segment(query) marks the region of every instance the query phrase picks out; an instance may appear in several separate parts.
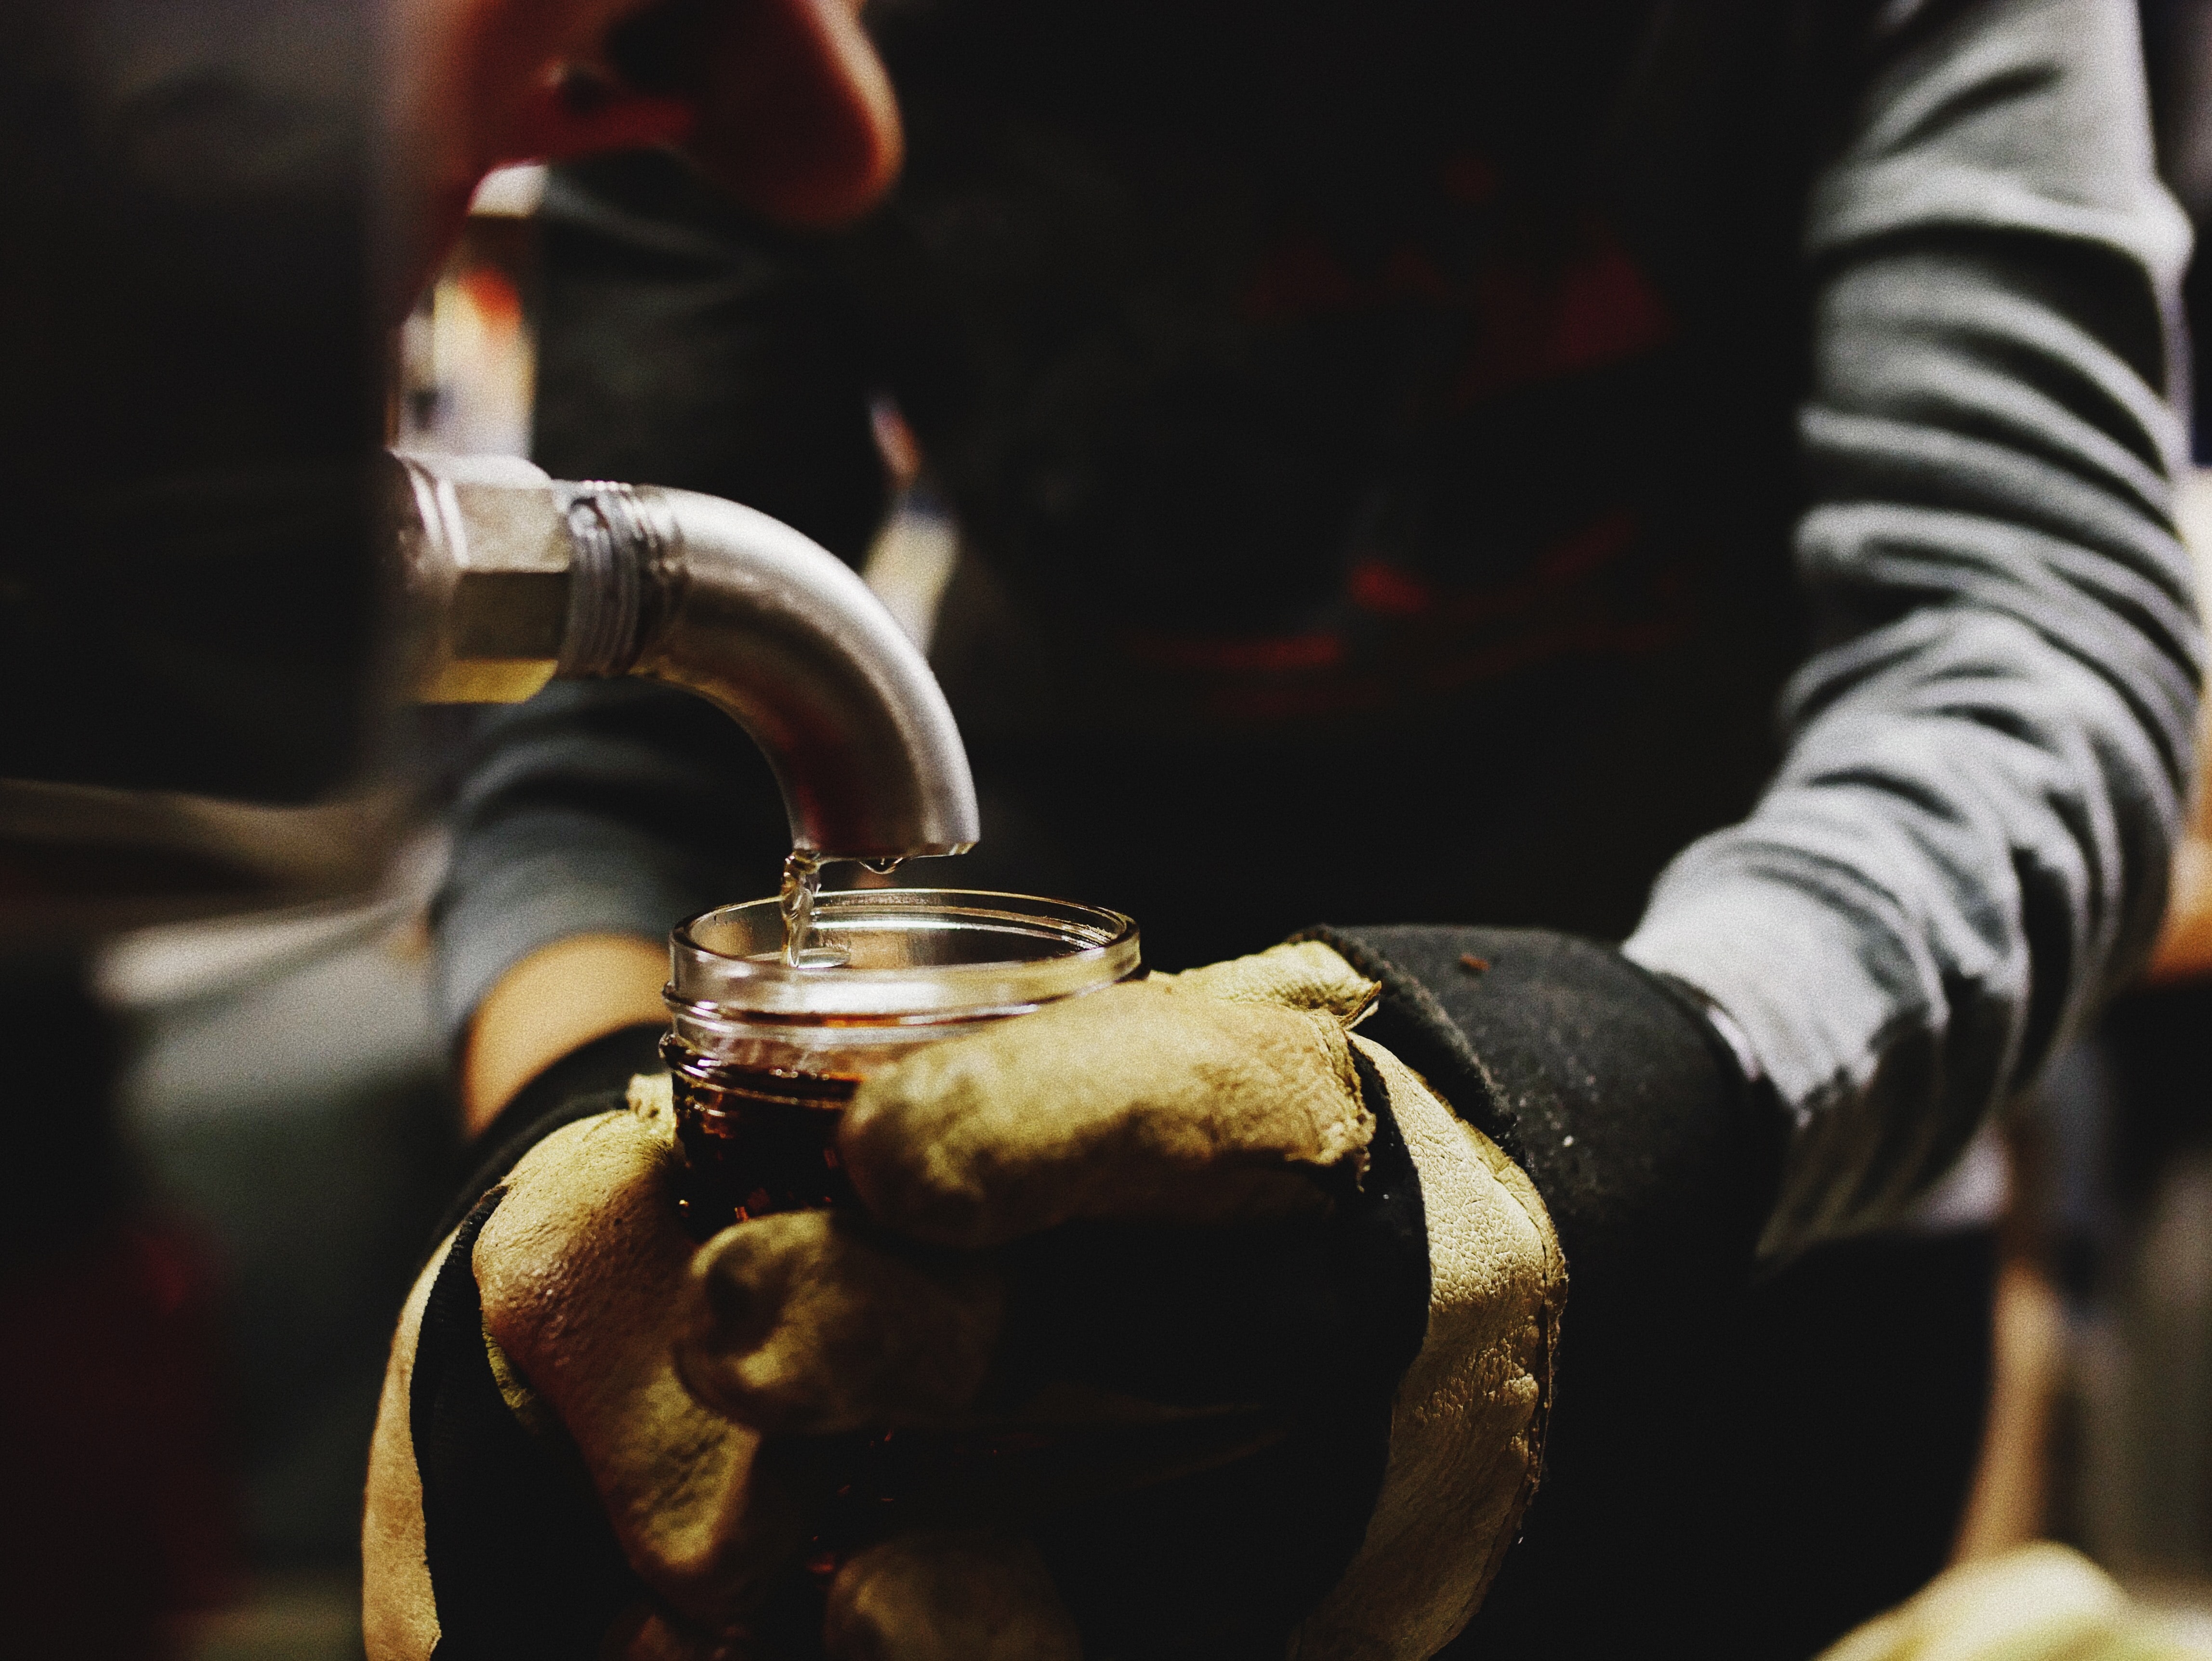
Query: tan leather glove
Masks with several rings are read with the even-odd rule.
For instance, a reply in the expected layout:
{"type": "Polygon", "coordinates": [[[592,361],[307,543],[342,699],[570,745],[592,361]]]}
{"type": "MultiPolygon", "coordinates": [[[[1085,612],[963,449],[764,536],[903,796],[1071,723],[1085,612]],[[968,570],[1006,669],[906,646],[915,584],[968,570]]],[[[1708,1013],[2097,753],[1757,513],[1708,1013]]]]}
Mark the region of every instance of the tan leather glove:
{"type": "Polygon", "coordinates": [[[1819,1661],[2199,1661],[2211,1651],[2173,1629],[2154,1611],[2131,1602],[2119,1586],[2087,1558],[2055,1542],[2036,1542],[1993,1558],[1964,1563],[1948,1571],[1908,1602],[1859,1628],[1823,1652],[1819,1661]]]}
{"type": "Polygon", "coordinates": [[[1014,1623],[1073,1646],[1041,1589],[1055,1582],[1092,1656],[1170,1653],[1279,1630],[1301,1658],[1429,1656],[1468,1622],[1510,1540],[1537,1479],[1565,1271],[1545,1208],[1522,1172],[1390,1053],[1352,1034],[1376,990],[1325,945],[1308,943],[1103,992],[920,1054],[862,1087],[846,1118],[840,1147],[868,1217],[774,1216],[726,1232],[700,1255],[679,1365],[700,1396],[763,1429],[817,1433],[869,1426],[1111,1426],[1123,1456],[1088,1474],[1155,1479],[1085,1510],[1079,1482],[1014,1493],[998,1525],[915,1533],[852,1561],[831,1594],[836,1653],[906,1658],[962,1653],[941,1634],[951,1619],[1014,1623]],[[1426,1311],[1413,1311],[1413,1341],[1379,1392],[1363,1390],[1330,1335],[1358,1326],[1364,1285],[1339,1271],[1386,1200],[1426,1275],[1426,1311]],[[1299,1568],[1276,1628],[1256,1604],[1222,1613],[1237,1549],[1255,1538],[1299,1568]],[[1139,1621],[1128,1615],[1178,1563],[1115,1555],[1151,1536],[1196,1542],[1183,1590],[1139,1621]],[[1345,1500],[1285,1533],[1276,1514],[1303,1504],[1299,1461],[1311,1458],[1345,1500]],[[1334,1455],[1340,1442],[1373,1447],[1372,1468],[1334,1455]],[[1238,1470],[1272,1459],[1262,1478],[1239,1482],[1238,1470]]]}
{"type": "Polygon", "coordinates": [[[760,1620],[771,1587],[807,1539],[805,1469],[771,1470],[758,1434],[698,1404],[678,1382],[671,1355],[694,1245],[678,1226],[667,1180],[678,1156],[665,1104],[601,1113],[560,1129],[536,1146],[443,1245],[415,1285],[394,1342],[373,1445],[363,1533],[366,1639],[374,1661],[496,1654],[705,1657],[722,1636],[760,1620]]]}

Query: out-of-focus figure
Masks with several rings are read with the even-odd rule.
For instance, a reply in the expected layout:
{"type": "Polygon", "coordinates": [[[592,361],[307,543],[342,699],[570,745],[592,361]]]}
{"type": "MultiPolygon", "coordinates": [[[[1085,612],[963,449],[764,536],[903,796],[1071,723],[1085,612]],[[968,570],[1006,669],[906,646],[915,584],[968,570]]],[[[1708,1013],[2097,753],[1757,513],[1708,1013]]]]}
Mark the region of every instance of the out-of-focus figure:
{"type": "MultiPolygon", "coordinates": [[[[651,156],[556,169],[540,213],[548,261],[535,448],[557,471],[659,477],[756,501],[857,560],[885,499],[887,399],[961,541],[932,640],[985,780],[978,880],[1094,897],[1138,914],[1158,964],[1240,952],[1317,918],[1420,922],[1334,936],[1385,981],[1386,1045],[1428,1031],[1425,1072],[1465,1114],[1494,1098],[1446,1057],[1477,1054],[1528,1129],[1516,1156],[1553,1214],[1570,1269],[1558,1422],[1528,1524],[1464,1642],[1613,1651],[1713,1609],[1717,1650],[1806,1650],[1926,1576],[1948,1548],[1978,1427],[1998,1168],[1971,1134],[2148,951],[2190,767],[2200,639],[2166,486],[2181,434],[2166,406],[2184,227],[2154,178],[2129,6],[1459,7],[1023,6],[943,0],[870,15],[910,119],[909,170],[884,211],[841,237],[777,234],[651,156]],[[1779,1183],[1745,1203],[1780,1270],[1739,1302],[1700,1299],[1717,1236],[1665,1221],[1735,1215],[1717,1095],[1607,1041],[1647,1027],[1605,951],[1498,922],[1631,936],[1627,960],[1674,977],[1778,1113],[1779,1183]]],[[[583,1112],[610,1071],[650,1065],[667,913],[743,893],[744,767],[670,707],[584,688],[491,722],[458,811],[458,857],[440,910],[440,988],[480,1122],[583,1112]],[[502,1043],[562,1025],[562,962],[593,1004],[567,1070],[502,1043]]],[[[1039,1534],[1091,1646],[1152,1655],[1218,1621],[1287,1621],[1331,1584],[1291,1502],[1218,1512],[1155,1496],[1144,1526],[1039,1534]],[[1191,1533],[1238,1541],[1237,1573],[1178,1573],[1191,1533]]],[[[644,1551],[631,1557],[706,1647],[731,1614],[644,1551]]],[[[1334,1515],[1288,1451],[1246,1479],[1334,1515]]],[[[407,1317],[457,1367],[472,1335],[407,1317]]]]}
{"type": "MultiPolygon", "coordinates": [[[[302,1126],[358,1088],[402,1104],[434,1089],[406,969],[375,947],[322,987],[339,1008],[276,992],[249,1018],[279,964],[389,934],[392,907],[374,895],[405,830],[413,782],[397,768],[392,547],[376,500],[386,424],[384,334],[440,257],[480,175],[499,161],[690,137],[739,192],[796,217],[837,218],[871,198],[896,163],[896,122],[848,10],[787,0],[684,9],[678,39],[632,43],[635,60],[672,65],[654,92],[626,85],[608,60],[637,0],[476,4],[453,1],[27,0],[0,15],[0,485],[9,508],[0,537],[0,1030],[9,1050],[9,1157],[0,1164],[0,1307],[11,1342],[0,1423],[0,1594],[11,1652],[91,1657],[157,1656],[182,1640],[177,1621],[235,1588],[241,1524],[229,1459],[240,1439],[301,1453],[301,1488],[328,1465],[308,1421],[347,1334],[312,1308],[263,1350],[251,1436],[234,1433],[216,1287],[236,1292],[242,1255],[267,1293],[284,1262],[254,1229],[328,1231],[288,1263],[331,1299],[382,1305],[375,1256],[420,1224],[404,1202],[380,1220],[343,1219],[345,1202],[404,1196],[336,1140],[321,1170],[302,1126]],[[353,907],[223,933],[135,937],[94,966],[94,946],[127,928],[347,900],[353,907]],[[220,1244],[149,1202],[148,1189],[236,1198],[220,1244]],[[282,1075],[299,1065],[312,1083],[269,1139],[236,1135],[227,1173],[194,1158],[258,1116],[283,1119],[282,1075]],[[118,1094],[168,1159],[150,1183],[122,1145],[118,1094]],[[221,1039],[281,1047],[286,1058],[242,1084],[221,1039]],[[159,1029],[125,1077],[125,1029],[159,1029]]],[[[444,330],[448,353],[512,341],[515,297],[480,282],[444,330]]],[[[498,409],[462,409],[471,448],[520,444],[527,388],[498,409]]],[[[395,1165],[420,1163],[405,1123],[378,1127],[395,1165]]],[[[292,1286],[269,1306],[300,1317],[319,1290],[292,1286]]],[[[314,1497],[278,1494],[272,1512],[312,1514],[314,1497]]]]}

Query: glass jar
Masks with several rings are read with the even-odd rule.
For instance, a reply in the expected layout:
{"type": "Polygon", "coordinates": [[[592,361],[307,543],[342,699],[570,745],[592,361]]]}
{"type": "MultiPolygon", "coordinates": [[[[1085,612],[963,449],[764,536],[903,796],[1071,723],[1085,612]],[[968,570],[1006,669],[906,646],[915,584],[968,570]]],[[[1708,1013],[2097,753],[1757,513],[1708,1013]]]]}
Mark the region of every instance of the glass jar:
{"type": "Polygon", "coordinates": [[[862,1080],[927,1045],[1109,986],[1140,971],[1139,934],[1130,918],[1096,908],[1032,897],[945,890],[880,888],[822,893],[800,964],[784,961],[782,911],[774,897],[718,908],[687,921],[672,934],[671,1032],[663,1042],[687,1169],[680,1193],[687,1227],[702,1240],[736,1220],[777,1211],[847,1204],[852,1198],[835,1146],[841,1112],[862,1080]]]}

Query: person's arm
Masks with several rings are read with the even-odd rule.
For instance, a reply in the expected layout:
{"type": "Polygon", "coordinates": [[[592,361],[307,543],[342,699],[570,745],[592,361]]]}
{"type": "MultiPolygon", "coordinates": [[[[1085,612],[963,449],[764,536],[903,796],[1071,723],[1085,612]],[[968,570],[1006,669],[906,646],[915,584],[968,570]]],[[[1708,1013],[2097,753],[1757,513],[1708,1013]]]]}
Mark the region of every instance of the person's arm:
{"type": "Polygon", "coordinates": [[[683,693],[630,683],[563,684],[482,722],[451,817],[453,856],[433,911],[434,1008],[457,1057],[467,1129],[481,1133],[522,1086],[570,1051],[625,1026],[665,1023],[658,993],[667,972],[666,937],[673,923],[714,904],[773,889],[784,829],[780,801],[764,761],[743,733],[716,709],[683,693]]]}
{"type": "MultiPolygon", "coordinates": [[[[2175,849],[2167,915],[2145,977],[2154,984],[2199,978],[2212,973],[2212,800],[2206,796],[2205,764],[2212,755],[2212,708],[2200,709],[2197,739],[2199,779],[2197,794],[2185,835],[2175,849]]],[[[2178,517],[2197,569],[2201,620],[2212,590],[2212,474],[2199,469],[2180,487],[2178,517]]]]}
{"type": "Polygon", "coordinates": [[[530,953],[502,975],[478,1006],[467,1033],[459,1069],[464,1135],[472,1139],[484,1133],[527,1084],[584,1046],[628,1029],[659,1025],[665,1019],[660,992],[669,970],[666,948],[640,934],[592,933],[559,938],[530,953]]]}
{"type": "Polygon", "coordinates": [[[1804,234],[1812,295],[1811,386],[1801,422],[1812,501],[1796,536],[1796,563],[1815,605],[1821,646],[1786,692],[1787,759],[1751,818],[1692,845],[1664,873],[1627,954],[1697,989],[1734,1020],[1792,1122],[1780,1196],[1762,1244],[1770,1256],[1894,1216],[2150,947],[2186,792],[2203,646],[2171,504],[2179,426],[2162,396],[2174,364],[2171,326],[2188,232],[2154,176],[2132,9],[2118,0],[1907,7],[1890,60],[1868,84],[1853,129],[1814,187],[1804,234]]]}

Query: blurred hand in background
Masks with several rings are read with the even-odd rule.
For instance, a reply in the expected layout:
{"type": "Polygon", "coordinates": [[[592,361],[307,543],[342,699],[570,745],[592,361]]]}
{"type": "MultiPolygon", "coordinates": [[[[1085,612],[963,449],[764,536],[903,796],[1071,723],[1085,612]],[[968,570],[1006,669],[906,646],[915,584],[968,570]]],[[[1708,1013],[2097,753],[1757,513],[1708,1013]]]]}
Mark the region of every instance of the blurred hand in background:
{"type": "Polygon", "coordinates": [[[805,225],[839,224],[868,208],[896,176],[902,149],[890,84],[859,22],[854,0],[395,0],[387,23],[384,109],[392,232],[402,246],[395,267],[410,294],[450,239],[479,179],[494,167],[517,161],[565,159],[599,151],[681,143],[739,200],[777,219],[805,225]]]}

